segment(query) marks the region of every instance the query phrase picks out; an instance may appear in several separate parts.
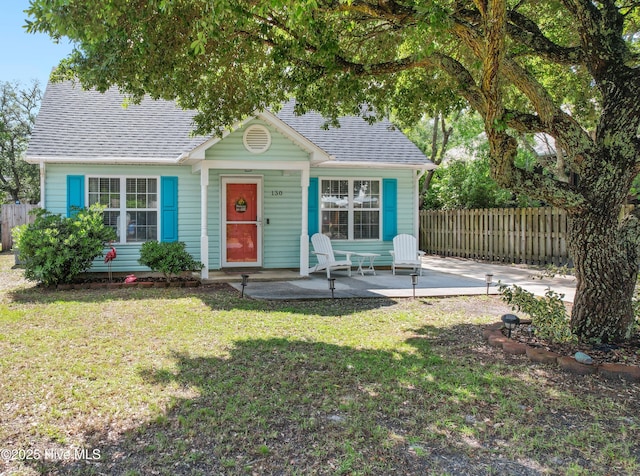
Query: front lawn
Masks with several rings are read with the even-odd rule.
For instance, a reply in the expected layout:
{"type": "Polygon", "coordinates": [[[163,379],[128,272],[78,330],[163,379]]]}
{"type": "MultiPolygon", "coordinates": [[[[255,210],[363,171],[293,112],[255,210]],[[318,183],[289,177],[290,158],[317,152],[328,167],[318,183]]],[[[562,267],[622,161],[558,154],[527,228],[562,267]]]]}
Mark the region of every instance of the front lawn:
{"type": "Polygon", "coordinates": [[[4,253],[0,257],[0,457],[0,474],[195,474],[368,474],[377,475],[400,474],[637,474],[640,470],[640,386],[607,381],[598,376],[575,377],[486,346],[481,337],[481,325],[496,321],[508,308],[496,297],[433,299],[366,299],[293,302],[240,300],[239,293],[229,287],[63,291],[43,291],[19,280],[22,272],[11,268],[13,257],[4,253]]]}

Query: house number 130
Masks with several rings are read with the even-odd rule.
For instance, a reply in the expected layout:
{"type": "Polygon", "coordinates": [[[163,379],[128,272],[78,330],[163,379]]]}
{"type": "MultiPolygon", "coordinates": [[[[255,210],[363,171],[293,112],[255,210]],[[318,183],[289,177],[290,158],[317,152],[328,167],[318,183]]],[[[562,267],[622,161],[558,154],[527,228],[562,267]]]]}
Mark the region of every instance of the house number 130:
{"type": "Polygon", "coordinates": [[[283,196],[283,191],[279,190],[272,190],[271,195],[274,196],[280,197],[283,196]]]}

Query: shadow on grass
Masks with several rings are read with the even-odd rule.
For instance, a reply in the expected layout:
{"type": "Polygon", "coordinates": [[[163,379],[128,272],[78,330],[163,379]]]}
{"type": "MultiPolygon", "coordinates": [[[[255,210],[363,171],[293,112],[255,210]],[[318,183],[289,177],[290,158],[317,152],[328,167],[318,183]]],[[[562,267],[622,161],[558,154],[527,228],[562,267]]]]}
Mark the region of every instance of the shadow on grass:
{"type": "MultiPolygon", "coordinates": [[[[428,325],[408,340],[409,347],[403,352],[352,348],[323,343],[280,339],[237,341],[228,358],[174,354],[175,368],[146,368],[140,372],[147,385],[163,387],[174,385],[184,394],[153,420],[113,441],[107,428],[84,428],[88,447],[100,449],[101,461],[34,462],[39,472],[60,474],[283,474],[498,474],[531,475],[551,472],[547,460],[555,454],[553,445],[525,457],[505,436],[525,424],[522,434],[537,431],[526,410],[512,402],[513,395],[536,395],[543,400],[545,391],[507,371],[507,366],[484,362],[486,356],[469,347],[465,359],[459,358],[433,343],[441,333],[428,325]]],[[[454,332],[480,331],[477,326],[464,326],[454,332]]],[[[570,431],[560,427],[539,430],[566,433],[570,431]]]]}
{"type": "Polygon", "coordinates": [[[176,300],[193,297],[199,299],[213,311],[249,310],[276,310],[285,311],[293,308],[297,313],[335,316],[381,308],[395,305],[398,301],[388,298],[337,299],[285,300],[270,300],[241,298],[239,292],[227,284],[222,284],[197,288],[149,288],[69,290],[61,291],[32,287],[9,291],[5,294],[12,302],[30,304],[49,304],[57,302],[78,303],[107,303],[113,301],[140,301],[154,299],[176,300]]]}

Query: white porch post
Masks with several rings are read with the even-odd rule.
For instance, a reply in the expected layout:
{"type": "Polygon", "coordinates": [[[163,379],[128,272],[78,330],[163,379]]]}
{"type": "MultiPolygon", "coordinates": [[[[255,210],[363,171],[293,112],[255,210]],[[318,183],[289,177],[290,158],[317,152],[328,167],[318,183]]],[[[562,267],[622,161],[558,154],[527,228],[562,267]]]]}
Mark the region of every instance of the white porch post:
{"type": "Polygon", "coordinates": [[[200,170],[201,200],[201,226],[200,253],[201,261],[204,265],[201,274],[201,279],[208,279],[209,275],[208,271],[209,257],[208,221],[208,196],[209,174],[209,168],[204,167],[200,170]]]}
{"type": "Polygon", "coordinates": [[[301,217],[300,254],[300,276],[309,276],[309,247],[308,224],[308,210],[309,176],[310,174],[308,166],[301,171],[302,206],[301,217]]]}

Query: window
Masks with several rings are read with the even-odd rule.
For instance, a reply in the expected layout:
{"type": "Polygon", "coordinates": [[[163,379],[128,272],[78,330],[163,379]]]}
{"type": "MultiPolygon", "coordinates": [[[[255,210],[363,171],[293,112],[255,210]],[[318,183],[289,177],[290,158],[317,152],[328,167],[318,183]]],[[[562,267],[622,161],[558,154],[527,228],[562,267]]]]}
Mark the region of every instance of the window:
{"type": "Polygon", "coordinates": [[[333,239],[348,239],[352,240],[369,239],[380,239],[380,180],[339,179],[337,180],[321,180],[321,232],[333,239]]]}
{"type": "Polygon", "coordinates": [[[104,223],[116,230],[118,243],[137,243],[158,239],[158,178],[113,178],[91,177],[88,180],[88,201],[89,205],[97,203],[107,207],[104,213],[104,223]]]}

